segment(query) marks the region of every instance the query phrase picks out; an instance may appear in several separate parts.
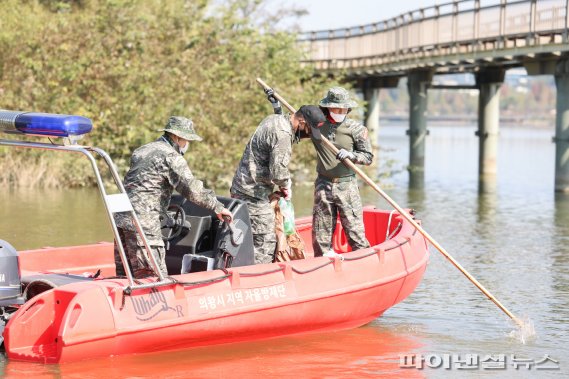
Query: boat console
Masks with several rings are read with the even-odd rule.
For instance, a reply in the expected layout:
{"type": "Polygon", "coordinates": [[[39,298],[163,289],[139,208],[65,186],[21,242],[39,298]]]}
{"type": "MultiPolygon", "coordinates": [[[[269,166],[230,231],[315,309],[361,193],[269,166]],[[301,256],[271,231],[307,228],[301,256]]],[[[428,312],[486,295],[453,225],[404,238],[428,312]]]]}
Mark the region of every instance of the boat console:
{"type": "Polygon", "coordinates": [[[166,263],[169,275],[217,269],[250,265],[254,264],[253,242],[247,205],[241,200],[223,197],[217,197],[220,202],[233,213],[234,232],[242,235],[241,241],[237,241],[227,223],[219,221],[215,213],[188,201],[180,195],[175,195],[171,198],[169,215],[172,219],[170,223],[163,222],[163,236],[166,242],[166,263]],[[183,222],[178,218],[184,218],[183,222]]]}

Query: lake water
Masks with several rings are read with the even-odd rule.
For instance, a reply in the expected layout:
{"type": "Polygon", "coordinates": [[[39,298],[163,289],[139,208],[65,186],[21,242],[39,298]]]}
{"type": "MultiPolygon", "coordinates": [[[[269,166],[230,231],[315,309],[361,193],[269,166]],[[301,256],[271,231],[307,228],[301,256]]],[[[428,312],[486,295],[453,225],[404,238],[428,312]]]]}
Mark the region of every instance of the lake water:
{"type": "MultiPolygon", "coordinates": [[[[370,377],[521,377],[569,377],[569,196],[554,193],[554,168],[555,146],[551,141],[554,130],[501,127],[497,177],[480,185],[478,178],[478,141],[474,134],[475,126],[432,126],[427,141],[424,183],[418,188],[410,188],[406,167],[409,152],[405,126],[390,125],[381,127],[379,160],[382,170],[388,160],[393,174],[379,184],[402,207],[415,209],[426,230],[512,313],[533,323],[536,333],[534,337],[522,341],[508,317],[489,300],[435,249],[431,247],[431,260],[422,283],[411,296],[368,325],[352,330],[166,353],[119,357],[62,365],[40,365],[0,360],[0,371],[4,377],[87,378],[127,377],[132,378],[209,378],[262,376],[315,378],[370,377]],[[413,355],[425,358],[423,368],[405,367],[405,356],[413,355]]],[[[10,242],[19,250],[44,246],[72,245],[112,239],[97,192],[89,189],[69,191],[3,190],[0,200],[0,237],[10,242]]],[[[310,186],[299,186],[294,190],[296,214],[300,216],[311,214],[312,192],[310,186]]],[[[364,203],[388,209],[388,204],[362,182],[361,187],[364,203]]]]}

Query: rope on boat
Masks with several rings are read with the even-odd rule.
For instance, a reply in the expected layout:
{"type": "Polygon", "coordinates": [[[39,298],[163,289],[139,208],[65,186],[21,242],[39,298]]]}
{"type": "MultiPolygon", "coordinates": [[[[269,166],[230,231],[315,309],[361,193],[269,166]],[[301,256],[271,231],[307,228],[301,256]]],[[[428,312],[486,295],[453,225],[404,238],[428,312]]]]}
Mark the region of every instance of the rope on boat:
{"type": "Polygon", "coordinates": [[[391,239],[396,233],[398,233],[402,226],[402,223],[400,222],[393,231],[393,232],[386,236],[386,241],[391,239]]]}
{"type": "MultiPolygon", "coordinates": [[[[378,252],[374,250],[370,252],[359,256],[353,257],[343,257],[343,260],[348,261],[352,261],[362,259],[376,254],[378,252]]],[[[388,248],[384,249],[384,251],[389,251],[400,247],[404,245],[410,241],[406,240],[404,241],[399,243],[395,245],[388,248]]],[[[396,233],[402,227],[402,223],[400,223],[396,228],[392,234],[392,235],[396,233]]],[[[414,236],[417,231],[418,230],[414,230],[412,234],[414,236]]]]}
{"type": "MultiPolygon", "coordinates": [[[[391,211],[389,216],[388,221],[386,232],[386,237],[385,241],[387,241],[391,239],[402,227],[402,224],[401,220],[400,222],[394,230],[390,233],[389,232],[390,227],[393,215],[396,210],[395,209],[391,211]]],[[[414,209],[410,209],[409,214],[414,217],[415,213],[416,213],[414,209]]],[[[414,236],[416,230],[416,228],[413,233],[414,236]]]]}
{"type": "Polygon", "coordinates": [[[297,268],[292,267],[292,271],[300,274],[304,274],[312,272],[324,267],[333,263],[333,260],[329,260],[329,261],[319,266],[317,266],[311,269],[303,271],[301,270],[295,269],[297,268]]]}
{"type": "MultiPolygon", "coordinates": [[[[165,277],[170,280],[172,284],[180,284],[184,286],[194,286],[213,283],[221,281],[231,277],[233,273],[224,268],[220,268],[224,273],[224,275],[215,278],[189,282],[179,280],[170,276],[165,277]]],[[[334,259],[330,259],[329,261],[308,270],[300,270],[294,267],[290,267],[292,271],[298,274],[307,274],[325,267],[333,263],[334,259]]],[[[284,267],[280,267],[276,269],[254,273],[240,273],[240,276],[247,277],[252,277],[266,275],[282,271],[284,271],[284,267]]],[[[349,261],[353,261],[365,258],[377,254],[377,250],[373,250],[365,254],[354,257],[346,257],[342,256],[342,260],[349,261]]],[[[406,240],[384,250],[385,251],[389,251],[400,247],[410,241],[406,239],[406,240]]],[[[126,287],[123,292],[127,296],[123,296],[123,306],[124,308],[125,297],[131,295],[132,291],[131,287],[126,287]]],[[[135,279],[135,284],[142,284],[141,282],[135,279]]],[[[401,222],[396,229],[397,230],[401,228],[402,224],[401,222]]],[[[412,231],[412,235],[416,234],[417,230],[416,229],[412,231]]]]}
{"type": "Polygon", "coordinates": [[[343,260],[346,261],[352,261],[361,259],[377,254],[377,251],[373,250],[372,251],[360,256],[354,257],[348,258],[350,257],[344,257],[343,260]]]}
{"type": "Polygon", "coordinates": [[[389,235],[389,231],[392,219],[392,217],[395,211],[395,209],[391,211],[389,215],[388,222],[386,230],[386,235],[385,239],[386,241],[390,239],[389,235]]]}
{"type": "Polygon", "coordinates": [[[272,270],[265,271],[256,273],[240,273],[239,275],[242,277],[251,277],[265,275],[275,273],[282,271],[284,271],[284,267],[279,267],[279,268],[272,270]]]}
{"type": "Polygon", "coordinates": [[[197,281],[189,282],[183,281],[179,281],[179,280],[169,276],[166,278],[169,278],[173,283],[180,284],[186,286],[190,286],[206,284],[214,283],[228,278],[232,276],[232,273],[228,271],[228,270],[224,268],[220,268],[224,273],[224,275],[215,278],[197,281]]]}

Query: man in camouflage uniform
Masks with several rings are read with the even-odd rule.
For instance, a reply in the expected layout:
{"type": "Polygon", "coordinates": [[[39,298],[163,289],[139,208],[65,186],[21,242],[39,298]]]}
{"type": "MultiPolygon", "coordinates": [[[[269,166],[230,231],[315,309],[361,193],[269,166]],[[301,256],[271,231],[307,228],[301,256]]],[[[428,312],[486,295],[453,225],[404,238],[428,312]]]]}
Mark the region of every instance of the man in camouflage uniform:
{"type": "Polygon", "coordinates": [[[346,158],[357,164],[368,165],[372,163],[373,156],[366,126],[345,116],[358,104],[350,96],[348,91],[341,87],[332,87],[318,105],[324,110],[327,120],[320,129],[321,134],[328,139],[340,150],[336,156],[318,139],[311,137],[317,152],[317,170],[318,176],[315,182],[312,237],[315,256],[334,255],[332,248],[332,236],[334,232],[338,215],[352,250],[370,247],[364,232],[362,204],[354,171],[342,163],[346,158]]]}
{"type": "Polygon", "coordinates": [[[247,144],[241,160],[234,176],[230,192],[232,197],[244,200],[248,207],[251,221],[256,263],[271,263],[274,258],[276,245],[275,222],[275,215],[268,198],[276,185],[286,198],[290,199],[292,195],[291,186],[291,179],[288,167],[291,158],[293,137],[296,132],[310,133],[310,126],[317,126],[325,121],[324,115],[320,109],[313,105],[304,105],[296,113],[289,116],[278,114],[268,116],[261,122],[247,144]]]}
{"type": "MultiPolygon", "coordinates": [[[[202,182],[194,177],[183,155],[187,150],[191,140],[202,141],[201,137],[196,134],[191,119],[174,116],[169,118],[166,128],[159,130],[165,132],[160,138],[135,150],[131,158],[130,168],[125,177],[124,182],[125,189],[139,220],[153,254],[163,275],[167,275],[165,260],[165,250],[161,232],[160,216],[166,214],[173,191],[175,190],[190,201],[203,207],[214,211],[219,219],[232,218],[231,212],[218,201],[213,191],[204,188],[202,182]]],[[[120,213],[115,216],[118,230],[133,275],[138,278],[155,274],[147,257],[141,238],[137,235],[130,216],[124,213],[120,213]]],[[[115,261],[117,275],[125,275],[117,244],[115,240],[115,261]]]]}

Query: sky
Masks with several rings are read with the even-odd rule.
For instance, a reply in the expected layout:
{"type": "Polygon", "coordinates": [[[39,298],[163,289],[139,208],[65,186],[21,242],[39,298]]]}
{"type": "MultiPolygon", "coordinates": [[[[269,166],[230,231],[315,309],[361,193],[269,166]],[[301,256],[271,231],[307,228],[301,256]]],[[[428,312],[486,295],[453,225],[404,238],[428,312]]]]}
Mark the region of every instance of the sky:
{"type": "Polygon", "coordinates": [[[302,31],[309,31],[341,28],[369,24],[388,19],[409,11],[432,6],[436,4],[445,4],[451,0],[340,0],[283,0],[282,4],[292,4],[305,9],[310,13],[297,21],[300,26],[302,31]]]}

